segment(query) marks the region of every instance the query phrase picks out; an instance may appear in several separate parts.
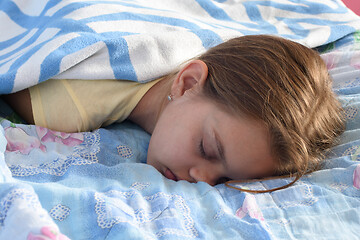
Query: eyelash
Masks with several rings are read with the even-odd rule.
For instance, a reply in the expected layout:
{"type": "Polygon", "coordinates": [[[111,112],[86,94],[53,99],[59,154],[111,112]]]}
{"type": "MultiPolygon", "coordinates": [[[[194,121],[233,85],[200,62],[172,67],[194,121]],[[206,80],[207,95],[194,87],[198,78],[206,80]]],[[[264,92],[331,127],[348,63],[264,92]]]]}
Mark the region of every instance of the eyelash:
{"type": "Polygon", "coordinates": [[[202,157],[206,159],[207,159],[207,158],[203,145],[203,140],[201,139],[200,143],[198,149],[199,147],[199,151],[202,157]]]}
{"type": "MultiPolygon", "coordinates": [[[[198,145],[199,151],[202,157],[209,160],[209,158],[206,154],[203,146],[203,140],[201,139],[199,146],[198,145]]],[[[218,184],[222,184],[233,179],[226,177],[222,177],[216,182],[216,186],[218,184]]]]}

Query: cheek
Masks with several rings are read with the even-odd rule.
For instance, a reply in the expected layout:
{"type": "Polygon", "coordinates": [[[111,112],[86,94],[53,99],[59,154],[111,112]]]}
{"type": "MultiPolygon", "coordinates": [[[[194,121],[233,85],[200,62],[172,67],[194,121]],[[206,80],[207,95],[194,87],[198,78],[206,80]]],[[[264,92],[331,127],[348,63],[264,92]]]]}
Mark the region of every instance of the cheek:
{"type": "Polygon", "coordinates": [[[163,164],[171,164],[177,166],[178,164],[187,165],[192,158],[197,148],[196,142],[199,141],[200,134],[203,124],[201,118],[192,114],[185,113],[179,109],[176,111],[171,111],[163,112],[158,121],[151,137],[148,152],[148,162],[150,165],[153,161],[157,161],[163,164]]]}
{"type": "Polygon", "coordinates": [[[161,138],[158,138],[156,134],[153,134],[151,137],[148,148],[147,159],[147,163],[156,167],[154,164],[155,162],[161,160],[158,158],[164,155],[162,144],[163,145],[162,141],[161,143],[161,138]]]}
{"type": "Polygon", "coordinates": [[[176,142],[176,140],[169,131],[161,131],[161,129],[156,129],[151,137],[148,150],[147,161],[148,164],[153,165],[154,162],[159,162],[163,164],[169,161],[175,157],[177,153],[176,142]]]}
{"type": "Polygon", "coordinates": [[[157,132],[154,131],[149,144],[147,160],[149,165],[153,165],[153,163],[158,163],[163,164],[168,166],[166,167],[174,166],[172,167],[188,165],[188,162],[192,159],[194,154],[195,144],[191,139],[191,137],[185,134],[186,130],[182,129],[178,131],[174,129],[171,131],[167,131],[163,133],[157,132]]]}

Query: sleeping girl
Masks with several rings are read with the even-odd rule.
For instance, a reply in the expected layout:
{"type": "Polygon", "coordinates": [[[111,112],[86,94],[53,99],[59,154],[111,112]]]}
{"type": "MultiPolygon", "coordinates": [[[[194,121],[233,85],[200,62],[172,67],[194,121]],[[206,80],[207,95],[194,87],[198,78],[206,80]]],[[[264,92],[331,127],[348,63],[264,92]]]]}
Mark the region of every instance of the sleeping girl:
{"type": "Polygon", "coordinates": [[[146,162],[154,167],[166,177],[175,181],[184,180],[191,182],[203,181],[213,185],[229,180],[244,180],[286,175],[296,175],[294,182],[303,175],[319,168],[326,152],[335,144],[337,138],[344,130],[343,110],[332,89],[332,82],[325,64],[317,52],[292,41],[273,36],[263,35],[237,37],[210,49],[200,56],[188,62],[171,74],[147,83],[113,80],[50,80],[16,93],[3,96],[10,106],[29,123],[59,131],[67,132],[88,131],[127,119],[139,125],[151,135],[146,162]]]}

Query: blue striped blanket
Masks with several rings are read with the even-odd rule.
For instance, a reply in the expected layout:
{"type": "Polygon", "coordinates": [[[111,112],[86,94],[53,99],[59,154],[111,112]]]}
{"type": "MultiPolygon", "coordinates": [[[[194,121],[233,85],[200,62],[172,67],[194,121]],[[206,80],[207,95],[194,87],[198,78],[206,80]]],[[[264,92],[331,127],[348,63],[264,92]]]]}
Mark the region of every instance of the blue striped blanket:
{"type": "Polygon", "coordinates": [[[125,79],[143,82],[159,77],[169,72],[185,61],[201,53],[210,47],[230,38],[250,34],[273,34],[292,39],[311,47],[319,46],[336,40],[360,28],[360,19],[347,9],[340,0],[284,0],[264,1],[184,0],[102,0],[97,1],[71,0],[1,0],[0,8],[0,94],[15,92],[51,78],[82,79],[125,79]]]}
{"type": "MultiPolygon", "coordinates": [[[[338,0],[211,1],[203,0],[129,0],[115,1],[1,0],[0,8],[0,92],[5,93],[19,90],[52,78],[89,78],[93,79],[118,78],[140,81],[147,81],[162,75],[189,58],[228,38],[249,34],[266,33],[280,35],[300,42],[311,47],[318,46],[334,81],[334,90],[339,96],[346,110],[347,128],[339,143],[328,156],[323,169],[306,176],[289,188],[271,193],[249,194],[227,188],[222,184],[212,187],[205,183],[175,182],[166,178],[146,162],[146,153],[150,136],[140,128],[128,122],[117,124],[91,132],[66,134],[31,125],[19,124],[0,118],[0,239],[76,239],[172,239],[249,239],[253,240],[288,239],[358,239],[360,222],[360,20],[338,0]]],[[[242,185],[238,187],[264,190],[288,184],[292,179],[277,179],[242,185]]],[[[5,111],[6,105],[0,101],[0,114],[5,111]]]]}

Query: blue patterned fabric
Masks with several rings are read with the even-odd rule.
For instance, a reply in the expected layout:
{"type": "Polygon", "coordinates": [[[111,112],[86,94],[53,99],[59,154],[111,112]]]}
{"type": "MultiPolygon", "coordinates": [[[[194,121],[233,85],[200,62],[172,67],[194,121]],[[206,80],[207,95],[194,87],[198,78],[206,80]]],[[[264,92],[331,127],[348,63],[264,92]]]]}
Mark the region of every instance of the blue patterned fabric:
{"type": "MultiPolygon", "coordinates": [[[[163,36],[157,38],[154,30],[148,30],[146,43],[162,44],[161,38],[169,40],[166,36],[176,32],[174,26],[188,29],[179,31],[187,36],[182,41],[192,35],[204,49],[217,42],[231,36],[264,32],[274,33],[317,46],[334,80],[334,88],[346,110],[347,128],[338,145],[329,153],[323,169],[306,176],[289,188],[271,193],[259,194],[248,194],[219,185],[212,187],[205,183],[175,182],[164,177],[151,166],[146,164],[146,154],[150,136],[140,128],[128,122],[117,124],[91,132],[66,134],[35,126],[14,123],[2,118],[0,125],[0,239],[205,239],[359,239],[360,212],[360,32],[355,30],[359,20],[347,11],[339,1],[237,1],[207,1],[203,0],[165,1],[129,1],[55,1],[39,0],[35,2],[15,0],[0,2],[0,26],[14,26],[5,34],[12,37],[4,41],[5,36],[0,36],[0,71],[9,68],[0,78],[0,91],[7,92],[25,87],[55,75],[70,76],[77,70],[84,76],[98,73],[88,72],[101,60],[112,67],[101,66],[116,76],[122,68],[118,66],[122,54],[131,58],[132,68],[136,69],[131,52],[134,46],[119,51],[115,46],[130,45],[128,40],[143,35],[139,32],[115,33],[110,25],[108,29],[101,23],[111,17],[117,16],[116,20],[132,21],[131,30],[135,28],[134,18],[141,16],[142,22],[154,18],[154,11],[162,14],[155,23],[171,19],[170,25],[162,25],[163,36]],[[76,42],[81,42],[85,50],[80,52],[76,42]],[[28,72],[26,64],[32,65],[33,75],[28,72]],[[107,14],[99,14],[105,6],[107,14]],[[73,33],[81,25],[82,32],[73,33]],[[16,32],[21,28],[25,29],[23,33],[16,32]],[[235,22],[240,29],[231,26],[235,22]],[[71,29],[60,29],[66,25],[71,29]],[[119,12],[117,6],[125,9],[119,12]],[[130,13],[130,9],[140,14],[130,13]]],[[[268,189],[288,184],[292,179],[278,179],[239,185],[243,188],[268,189]]],[[[142,81],[137,72],[124,68],[123,72],[135,80],[142,81]]],[[[0,103],[1,112],[13,119],[13,114],[0,103]]],[[[169,63],[186,57],[182,56],[175,60],[172,55],[169,63]]],[[[199,50],[193,42],[195,51],[199,50]]]]}
{"type": "Polygon", "coordinates": [[[239,36],[253,34],[272,34],[282,36],[299,42],[311,47],[315,47],[332,42],[360,28],[360,18],[348,10],[340,0],[305,1],[301,0],[243,1],[179,0],[133,0],[94,1],[74,0],[1,0],[0,5],[0,86],[0,94],[15,92],[51,78],[78,79],[125,79],[144,82],[160,77],[173,70],[180,64],[227,39],[239,36]]]}
{"type": "MultiPolygon", "coordinates": [[[[35,239],[32,237],[56,236],[62,239],[101,239],[357,239],[360,222],[360,101],[359,93],[360,79],[360,31],[321,48],[322,55],[334,80],[334,89],[339,96],[346,110],[347,130],[327,158],[323,169],[306,176],[291,187],[271,193],[259,194],[249,194],[230,189],[223,185],[211,186],[203,182],[194,184],[183,181],[175,182],[164,177],[151,166],[146,164],[146,153],[150,136],[140,128],[128,122],[114,125],[91,132],[67,134],[29,125],[15,124],[3,119],[0,126],[0,239],[35,239]]],[[[238,187],[256,189],[268,189],[288,184],[292,179],[278,179],[239,185],[238,187]]]]}

